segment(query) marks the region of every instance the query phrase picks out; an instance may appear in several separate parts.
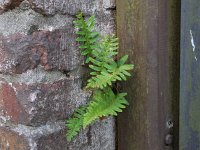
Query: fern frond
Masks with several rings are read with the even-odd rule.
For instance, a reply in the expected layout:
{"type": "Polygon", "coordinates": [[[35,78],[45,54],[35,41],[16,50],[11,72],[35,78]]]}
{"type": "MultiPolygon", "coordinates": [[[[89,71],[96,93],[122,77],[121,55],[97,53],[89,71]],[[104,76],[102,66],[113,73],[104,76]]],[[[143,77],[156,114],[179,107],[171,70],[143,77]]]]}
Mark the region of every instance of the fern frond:
{"type": "Polygon", "coordinates": [[[99,48],[97,55],[95,55],[95,52],[94,55],[94,57],[103,62],[107,62],[114,61],[113,57],[114,59],[114,55],[115,56],[119,53],[117,52],[119,43],[118,42],[118,38],[117,38],[113,35],[109,36],[107,36],[103,38],[101,42],[99,44],[99,48]]]}
{"type": "MultiPolygon", "coordinates": [[[[101,71],[101,73],[95,76],[94,76],[88,80],[87,88],[98,88],[102,89],[107,86],[112,85],[112,82],[124,80],[126,80],[127,76],[131,76],[131,75],[128,71],[132,70],[133,69],[133,65],[131,64],[125,64],[126,60],[127,60],[128,56],[124,56],[116,63],[114,62],[109,65],[108,64],[104,66],[107,70],[101,71]]],[[[91,66],[89,67],[97,71],[101,69],[95,66],[91,66]]]]}
{"type": "Polygon", "coordinates": [[[104,65],[108,63],[110,63],[114,61],[114,56],[115,56],[119,53],[117,52],[118,46],[118,38],[117,38],[113,35],[111,36],[107,36],[102,39],[103,40],[99,42],[98,47],[96,47],[96,48],[92,53],[92,55],[88,58],[90,62],[94,65],[102,68],[101,70],[105,69],[104,68],[104,65]]]}
{"type": "Polygon", "coordinates": [[[83,128],[85,128],[94,121],[99,118],[104,116],[108,116],[112,115],[117,116],[118,111],[119,112],[122,112],[122,109],[125,108],[128,103],[124,97],[128,94],[124,93],[120,93],[116,95],[113,92],[111,88],[107,88],[105,89],[96,91],[93,96],[93,100],[89,105],[87,109],[87,111],[84,116],[83,123],[83,128]]]}
{"type": "Polygon", "coordinates": [[[79,108],[74,112],[73,117],[68,120],[67,119],[66,126],[68,130],[67,135],[67,140],[70,141],[72,140],[74,136],[76,136],[79,132],[83,125],[83,121],[84,115],[86,111],[86,107],[81,107],[79,108]]]}
{"type": "Polygon", "coordinates": [[[92,16],[86,21],[85,21],[82,13],[81,13],[77,15],[77,19],[74,22],[75,27],[79,30],[75,32],[78,36],[79,37],[75,40],[80,43],[79,49],[80,48],[82,50],[81,54],[85,56],[88,55],[90,56],[91,55],[93,50],[97,48],[97,44],[96,44],[99,38],[100,34],[96,31],[94,30],[96,21],[94,16],[92,16]]]}

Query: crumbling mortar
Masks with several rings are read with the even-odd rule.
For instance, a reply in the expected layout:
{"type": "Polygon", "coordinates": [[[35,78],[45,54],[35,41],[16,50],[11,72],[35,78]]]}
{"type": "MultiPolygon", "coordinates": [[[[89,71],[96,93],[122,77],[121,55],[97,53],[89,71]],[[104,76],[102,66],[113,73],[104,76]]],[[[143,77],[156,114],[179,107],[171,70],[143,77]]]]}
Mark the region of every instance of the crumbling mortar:
{"type": "Polygon", "coordinates": [[[0,15],[0,20],[4,20],[0,25],[0,33],[4,36],[8,36],[16,33],[20,33],[26,35],[30,34],[30,30],[32,26],[38,26],[38,31],[51,31],[62,28],[68,24],[72,24],[72,23],[74,19],[72,16],[57,14],[51,17],[45,17],[42,15],[36,12],[31,9],[26,10],[22,10],[18,7],[12,10],[13,11],[10,10],[0,15]],[[5,29],[5,27],[9,27],[5,29]]]}
{"type": "Polygon", "coordinates": [[[1,78],[7,82],[10,83],[17,83],[22,84],[24,83],[28,85],[31,84],[42,83],[47,84],[66,79],[70,80],[74,80],[74,78],[72,77],[68,77],[60,71],[46,71],[43,69],[44,68],[40,66],[32,70],[28,70],[27,72],[20,74],[14,74],[10,75],[6,74],[0,74],[0,78],[1,78]]]}

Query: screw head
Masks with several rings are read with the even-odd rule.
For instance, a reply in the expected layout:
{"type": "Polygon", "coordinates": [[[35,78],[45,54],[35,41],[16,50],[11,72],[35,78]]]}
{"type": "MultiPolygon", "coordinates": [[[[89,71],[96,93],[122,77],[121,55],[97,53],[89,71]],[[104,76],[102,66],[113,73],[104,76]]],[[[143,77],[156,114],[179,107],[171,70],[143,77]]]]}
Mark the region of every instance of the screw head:
{"type": "Polygon", "coordinates": [[[174,124],[172,120],[168,120],[166,124],[167,128],[170,129],[174,127],[174,124]]]}

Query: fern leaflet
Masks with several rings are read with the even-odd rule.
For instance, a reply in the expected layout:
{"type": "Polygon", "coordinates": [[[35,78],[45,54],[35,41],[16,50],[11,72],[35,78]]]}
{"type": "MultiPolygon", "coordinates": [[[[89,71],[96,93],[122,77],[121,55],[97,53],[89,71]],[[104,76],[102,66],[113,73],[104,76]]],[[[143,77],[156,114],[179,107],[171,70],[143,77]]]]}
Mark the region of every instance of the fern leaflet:
{"type": "Polygon", "coordinates": [[[67,121],[66,125],[68,129],[67,138],[68,141],[71,141],[73,137],[77,135],[81,129],[83,125],[83,121],[84,115],[86,111],[86,107],[81,106],[83,107],[78,108],[75,112],[73,116],[73,117],[68,120],[67,121]]]}
{"type": "Polygon", "coordinates": [[[90,56],[93,50],[97,47],[96,44],[100,35],[99,34],[98,32],[94,30],[96,21],[95,20],[94,16],[90,17],[86,23],[85,19],[84,21],[83,14],[81,13],[77,15],[77,19],[74,22],[75,28],[76,28],[79,30],[75,32],[79,37],[75,40],[81,44],[79,47],[82,51],[82,53],[81,54],[85,56],[89,55],[90,56]]]}
{"type": "Polygon", "coordinates": [[[85,128],[94,121],[99,118],[105,116],[114,115],[112,116],[117,116],[118,111],[119,112],[122,112],[122,110],[128,103],[124,97],[128,94],[124,93],[120,93],[116,95],[113,92],[111,88],[107,88],[102,91],[103,90],[98,90],[94,93],[93,98],[93,99],[87,108],[87,110],[85,114],[84,115],[83,124],[83,128],[85,128]]]}
{"type": "MultiPolygon", "coordinates": [[[[88,80],[87,88],[98,88],[102,89],[107,86],[109,85],[110,87],[112,84],[112,82],[114,82],[118,80],[120,81],[122,80],[126,80],[126,76],[131,76],[131,75],[128,71],[133,69],[133,65],[131,64],[125,64],[125,63],[128,58],[128,56],[126,55],[120,59],[118,63],[114,62],[113,62],[110,64],[105,64],[104,67],[108,70],[104,70],[99,73],[101,74],[96,74],[98,75],[92,77],[92,78],[88,80]]],[[[96,66],[90,65],[90,68],[94,70],[96,69],[97,71],[101,69],[96,66]]]]}

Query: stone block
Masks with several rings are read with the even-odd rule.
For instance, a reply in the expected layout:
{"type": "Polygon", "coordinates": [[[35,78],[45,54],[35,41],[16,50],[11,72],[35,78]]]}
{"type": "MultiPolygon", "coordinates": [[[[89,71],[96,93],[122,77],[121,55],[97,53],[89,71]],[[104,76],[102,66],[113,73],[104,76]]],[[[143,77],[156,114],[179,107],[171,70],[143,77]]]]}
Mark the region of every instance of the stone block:
{"type": "Polygon", "coordinates": [[[46,31],[41,31],[35,32],[30,35],[15,34],[8,36],[0,36],[0,72],[6,74],[11,73],[20,74],[30,69],[33,69],[40,65],[44,66],[45,70],[56,70],[69,71],[74,69],[81,64],[83,59],[80,54],[80,50],[77,48],[77,44],[75,38],[74,29],[71,27],[66,27],[66,28],[53,31],[54,32],[46,31]]]}
{"type": "Polygon", "coordinates": [[[73,112],[75,108],[81,105],[86,103],[90,96],[89,92],[81,90],[82,83],[82,79],[78,78],[71,77],[67,77],[63,74],[58,72],[47,72],[37,69],[31,70],[26,73],[19,75],[1,75],[0,78],[1,82],[0,83],[0,116],[4,117],[5,120],[10,120],[15,123],[23,124],[27,125],[38,126],[45,123],[49,121],[53,121],[65,119],[73,112]]]}
{"type": "Polygon", "coordinates": [[[44,15],[54,15],[58,13],[61,14],[76,15],[78,11],[82,11],[85,15],[89,15],[94,14],[101,11],[102,12],[104,12],[110,8],[112,8],[111,9],[116,7],[115,1],[113,0],[103,0],[99,1],[95,0],[73,0],[44,0],[29,0],[30,3],[32,7],[35,11],[40,13],[44,15]]]}
{"type": "Polygon", "coordinates": [[[115,127],[114,122],[115,122],[113,118],[107,118],[107,119],[99,121],[94,124],[86,129],[81,131],[80,133],[73,141],[69,142],[66,139],[67,130],[65,127],[65,122],[60,121],[58,122],[49,123],[45,125],[38,127],[33,127],[21,125],[5,124],[0,124],[0,146],[1,150],[8,150],[6,149],[13,150],[115,150],[115,133],[114,131],[115,127]]]}

